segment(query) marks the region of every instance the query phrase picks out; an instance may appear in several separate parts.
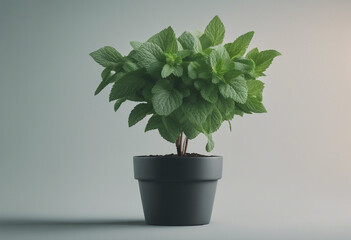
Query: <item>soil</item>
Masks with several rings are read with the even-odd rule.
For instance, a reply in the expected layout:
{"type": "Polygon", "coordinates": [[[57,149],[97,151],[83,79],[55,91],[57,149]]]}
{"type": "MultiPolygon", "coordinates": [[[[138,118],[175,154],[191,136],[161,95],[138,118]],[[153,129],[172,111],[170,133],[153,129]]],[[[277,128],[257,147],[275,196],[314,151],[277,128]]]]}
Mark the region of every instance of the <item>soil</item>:
{"type": "Polygon", "coordinates": [[[179,158],[184,157],[210,157],[214,155],[208,156],[209,155],[204,155],[196,153],[186,153],[186,154],[182,156],[178,156],[177,154],[173,154],[159,155],[148,155],[148,157],[181,157],[179,158]]]}

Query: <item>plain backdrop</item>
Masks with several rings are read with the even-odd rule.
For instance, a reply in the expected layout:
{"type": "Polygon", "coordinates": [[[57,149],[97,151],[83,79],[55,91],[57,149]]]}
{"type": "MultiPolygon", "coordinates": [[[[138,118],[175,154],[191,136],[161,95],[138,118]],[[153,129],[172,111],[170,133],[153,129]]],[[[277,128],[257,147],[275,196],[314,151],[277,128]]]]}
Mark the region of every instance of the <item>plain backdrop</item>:
{"type": "MultiPolygon", "coordinates": [[[[219,15],[226,27],[225,42],[233,41],[239,35],[254,30],[255,35],[249,48],[276,49],[283,54],[273,62],[262,81],[266,82],[263,101],[269,113],[237,117],[232,122],[233,131],[225,124],[214,134],[215,148],[211,154],[224,156],[223,178],[219,181],[211,225],[195,228],[162,228],[153,233],[155,228],[131,229],[119,228],[119,233],[101,231],[96,239],[119,239],[117,234],[125,234],[123,239],[145,238],[154,239],[240,239],[310,239],[351,239],[351,94],[351,1],[121,1],[65,1],[0,1],[0,218],[17,218],[114,219],[120,221],[128,219],[142,219],[143,215],[137,182],[133,179],[132,164],[133,155],[174,153],[175,147],[161,138],[157,132],[144,133],[146,120],[128,129],[127,118],[135,103],[124,104],[116,114],[113,110],[113,103],[108,102],[109,88],[94,98],[94,92],[100,81],[101,67],[90,58],[89,53],[103,46],[112,46],[125,55],[131,50],[129,41],[146,41],[150,36],[171,25],[178,36],[184,31],[202,30],[215,15],[219,15]]],[[[201,137],[189,143],[189,152],[205,153],[206,138],[201,137]]],[[[8,239],[17,237],[7,230],[8,239]]],[[[59,235],[68,240],[71,235],[59,235]]],[[[79,231],[74,233],[77,240],[79,231]]]]}

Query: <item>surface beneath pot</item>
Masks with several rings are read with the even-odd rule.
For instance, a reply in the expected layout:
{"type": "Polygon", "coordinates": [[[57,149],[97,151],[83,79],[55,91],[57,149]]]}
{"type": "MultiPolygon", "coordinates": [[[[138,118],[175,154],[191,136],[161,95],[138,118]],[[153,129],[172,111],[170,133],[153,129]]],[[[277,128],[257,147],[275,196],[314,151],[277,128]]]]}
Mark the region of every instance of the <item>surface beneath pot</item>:
{"type": "Polygon", "coordinates": [[[40,239],[63,240],[72,239],[81,240],[94,239],[139,240],[175,240],[181,239],[204,240],[211,240],[215,239],[222,240],[248,239],[253,240],[272,240],[279,239],[294,240],[317,239],[321,240],[328,239],[347,239],[351,232],[350,229],[312,228],[287,227],[260,228],[254,225],[250,226],[245,226],[214,218],[210,225],[204,225],[188,227],[180,227],[154,226],[146,225],[142,216],[126,217],[110,218],[83,218],[79,219],[49,218],[16,218],[0,220],[0,239],[8,240],[11,239],[18,239],[35,240],[40,239]]]}

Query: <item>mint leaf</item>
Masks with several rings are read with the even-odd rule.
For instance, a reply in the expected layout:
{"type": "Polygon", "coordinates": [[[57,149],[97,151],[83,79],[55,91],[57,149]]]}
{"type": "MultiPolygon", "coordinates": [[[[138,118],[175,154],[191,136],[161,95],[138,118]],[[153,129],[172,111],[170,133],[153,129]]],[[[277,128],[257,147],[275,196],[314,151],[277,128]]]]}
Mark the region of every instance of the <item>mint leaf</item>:
{"type": "Polygon", "coordinates": [[[251,59],[255,62],[255,73],[259,76],[264,76],[263,72],[269,67],[275,57],[281,55],[278,51],[274,50],[267,50],[254,54],[250,54],[249,57],[251,59]]]}
{"type": "Polygon", "coordinates": [[[235,95],[236,94],[234,89],[229,84],[225,83],[221,83],[219,85],[218,84],[219,90],[222,96],[227,99],[227,98],[231,98],[234,99],[235,95]]]}
{"type": "Polygon", "coordinates": [[[109,96],[110,101],[117,100],[115,99],[126,97],[133,95],[139,90],[143,88],[146,83],[145,77],[143,75],[143,69],[127,73],[117,81],[116,81],[111,90],[110,97],[109,96]]]}
{"type": "Polygon", "coordinates": [[[247,80],[248,90],[248,96],[247,101],[243,104],[239,104],[239,107],[246,112],[263,113],[267,112],[263,104],[262,103],[262,93],[264,86],[263,82],[262,82],[258,80],[249,80],[248,82],[247,80]]]}
{"type": "Polygon", "coordinates": [[[253,31],[252,31],[238,37],[233,43],[229,43],[224,45],[229,54],[232,59],[239,56],[243,56],[245,53],[253,37],[254,33],[253,31]]]}
{"type": "Polygon", "coordinates": [[[261,101],[262,99],[262,94],[264,87],[264,83],[258,80],[249,80],[250,81],[247,81],[248,90],[248,94],[251,98],[252,97],[256,98],[261,101]]]}
{"type": "Polygon", "coordinates": [[[183,68],[180,66],[170,66],[169,64],[165,64],[162,69],[161,74],[162,78],[166,78],[172,74],[178,77],[182,76],[183,72],[183,68]]]}
{"type": "Polygon", "coordinates": [[[219,46],[216,50],[212,51],[209,56],[210,63],[212,70],[212,82],[216,84],[222,81],[225,81],[224,76],[227,72],[233,69],[234,69],[234,64],[225,48],[223,46],[219,46]]]}
{"type": "Polygon", "coordinates": [[[207,84],[203,86],[200,92],[202,97],[207,101],[211,103],[216,103],[218,98],[218,91],[216,86],[212,84],[207,84]]]}
{"type": "Polygon", "coordinates": [[[152,115],[150,119],[149,119],[145,129],[145,132],[156,129],[163,126],[162,120],[161,116],[155,114],[153,115],[152,115]]]}
{"type": "Polygon", "coordinates": [[[196,69],[198,68],[199,64],[195,62],[191,62],[188,66],[188,75],[190,79],[196,79],[197,77],[197,73],[196,69]]]}
{"type": "Polygon", "coordinates": [[[205,121],[207,117],[211,112],[213,108],[213,105],[205,101],[205,100],[200,99],[196,102],[192,102],[188,101],[187,102],[183,102],[182,109],[184,113],[189,120],[191,122],[196,125],[200,125],[205,121]]]}
{"type": "Polygon", "coordinates": [[[135,107],[131,112],[128,119],[128,123],[129,127],[133,126],[134,125],[146,117],[147,114],[151,113],[152,109],[152,105],[147,103],[142,103],[135,106],[135,107]]]}
{"type": "Polygon", "coordinates": [[[98,49],[98,50],[91,53],[90,54],[91,57],[99,64],[104,67],[108,68],[112,68],[118,66],[118,65],[123,63],[124,60],[122,55],[115,49],[114,48],[109,46],[105,46],[105,47],[98,49]]]}
{"type": "Polygon", "coordinates": [[[123,67],[123,71],[124,70],[127,72],[131,72],[136,70],[139,69],[138,65],[135,63],[129,60],[128,60],[124,63],[123,67]]]}
{"type": "Polygon", "coordinates": [[[200,39],[201,46],[203,50],[207,49],[212,46],[213,46],[213,44],[210,39],[205,35],[207,34],[202,34],[204,35],[200,36],[199,41],[200,39]]]}
{"type": "Polygon", "coordinates": [[[153,73],[161,70],[163,66],[165,61],[165,57],[162,50],[159,46],[155,44],[150,42],[146,42],[141,45],[136,51],[136,53],[135,57],[141,66],[146,68],[149,73],[153,73]]]}
{"type": "Polygon", "coordinates": [[[218,16],[215,16],[210,22],[207,26],[204,33],[209,40],[211,41],[212,45],[213,46],[221,44],[223,42],[225,31],[224,25],[223,24],[218,16]]]}
{"type": "Polygon", "coordinates": [[[221,96],[219,96],[218,99],[217,103],[216,101],[216,106],[220,112],[223,120],[232,120],[234,116],[235,108],[235,104],[234,100],[230,98],[226,99],[225,99],[221,96]]]}
{"type": "Polygon", "coordinates": [[[172,71],[173,75],[178,76],[176,77],[181,77],[183,74],[183,68],[180,66],[176,66],[172,68],[172,71]]]}
{"type": "Polygon", "coordinates": [[[239,105],[242,109],[246,108],[246,111],[248,111],[256,113],[266,113],[267,111],[263,104],[259,101],[256,99],[251,99],[251,98],[243,105],[239,105]]]}
{"type": "Polygon", "coordinates": [[[122,103],[126,101],[126,98],[121,98],[119,99],[115,102],[114,109],[115,112],[119,109],[122,103]]]}
{"type": "Polygon", "coordinates": [[[157,44],[164,52],[169,53],[175,53],[178,51],[177,40],[174,32],[172,28],[170,27],[169,27],[165,29],[151,37],[148,41],[149,42],[157,44]]]}
{"type": "Polygon", "coordinates": [[[192,50],[195,52],[201,52],[202,50],[202,48],[200,40],[196,37],[190,33],[188,32],[184,32],[178,39],[178,40],[181,44],[184,49],[187,49],[192,50]]]}
{"type": "Polygon", "coordinates": [[[222,121],[222,116],[219,110],[215,107],[210,115],[209,114],[206,120],[202,125],[202,127],[205,133],[212,133],[218,130],[221,125],[222,121]]]}
{"type": "Polygon", "coordinates": [[[171,66],[167,64],[165,64],[162,69],[161,74],[162,78],[166,78],[172,74],[173,72],[173,70],[171,66]]]}
{"type": "Polygon", "coordinates": [[[253,58],[259,53],[258,48],[255,48],[251,50],[246,54],[246,58],[252,59],[253,58]]]}
{"type": "Polygon", "coordinates": [[[196,131],[196,129],[193,124],[192,124],[188,121],[187,121],[182,125],[184,133],[188,139],[193,139],[197,137],[200,133],[197,129],[196,131]]]}
{"type": "Polygon", "coordinates": [[[153,95],[152,100],[153,107],[156,113],[163,116],[166,116],[170,114],[182,104],[183,97],[181,93],[178,90],[174,89],[170,89],[170,90],[166,88],[160,84],[156,84],[153,88],[152,91],[153,95]]]}
{"type": "Polygon", "coordinates": [[[175,141],[180,135],[182,129],[181,128],[180,124],[171,117],[169,116],[163,116],[162,119],[162,121],[168,133],[172,139],[173,140],[175,141]]]}
{"type": "Polygon", "coordinates": [[[184,49],[186,50],[181,50],[177,52],[177,56],[178,56],[182,59],[186,58],[192,55],[194,53],[192,52],[194,51],[190,50],[184,49]]]}
{"type": "Polygon", "coordinates": [[[253,60],[249,59],[241,58],[242,57],[238,57],[234,59],[235,69],[245,73],[250,73],[255,68],[255,64],[253,60]]]}
{"type": "Polygon", "coordinates": [[[220,83],[219,86],[219,90],[223,97],[226,98],[231,98],[237,102],[241,103],[245,103],[246,99],[247,99],[248,89],[245,78],[239,77],[238,77],[233,80],[232,80],[228,83],[220,83]]]}
{"type": "Polygon", "coordinates": [[[208,141],[206,145],[206,150],[207,152],[211,152],[213,150],[214,146],[214,142],[212,138],[212,134],[206,134],[206,136],[208,140],[208,141]]]}
{"type": "Polygon", "coordinates": [[[160,126],[158,129],[161,136],[166,140],[172,143],[176,143],[175,142],[179,136],[181,131],[181,127],[178,122],[174,121],[172,118],[168,117],[162,117],[163,126],[160,126]]]}
{"type": "Polygon", "coordinates": [[[233,66],[229,55],[225,48],[223,46],[219,46],[216,50],[212,51],[209,56],[212,69],[216,71],[224,71],[229,70],[231,66],[233,66]]]}
{"type": "Polygon", "coordinates": [[[131,41],[130,44],[133,48],[134,50],[139,48],[143,43],[141,42],[135,41],[131,41]]]}
{"type": "Polygon", "coordinates": [[[95,92],[94,95],[96,95],[102,91],[107,85],[111,83],[111,78],[113,75],[111,72],[111,68],[105,68],[102,72],[101,74],[102,80],[95,92]]]}
{"type": "Polygon", "coordinates": [[[242,117],[244,113],[239,107],[235,107],[234,112],[234,114],[242,117]]]}

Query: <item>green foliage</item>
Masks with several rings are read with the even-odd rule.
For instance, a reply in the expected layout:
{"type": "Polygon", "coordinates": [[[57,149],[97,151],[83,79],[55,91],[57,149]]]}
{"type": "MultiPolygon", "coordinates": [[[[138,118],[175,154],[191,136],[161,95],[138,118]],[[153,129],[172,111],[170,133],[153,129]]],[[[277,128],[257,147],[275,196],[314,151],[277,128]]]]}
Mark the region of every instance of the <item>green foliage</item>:
{"type": "Polygon", "coordinates": [[[99,93],[109,84],[113,84],[110,95],[110,101],[116,101],[114,108],[116,112],[124,101],[139,102],[131,112],[128,121],[129,126],[132,126],[151,114],[144,131],[157,130],[164,139],[179,146],[178,139],[182,132],[188,139],[194,139],[201,133],[207,137],[206,151],[211,151],[214,147],[212,134],[218,130],[224,121],[228,121],[231,130],[230,122],[235,115],[240,116],[253,113],[265,113],[266,109],[262,103],[262,93],[264,85],[258,78],[265,76],[265,72],[272,62],[280,53],[274,50],[259,51],[256,47],[244,55],[255,33],[252,31],[238,37],[235,41],[222,45],[225,33],[224,25],[216,15],[206,27],[203,33],[193,34],[186,31],[177,38],[172,28],[169,27],[154,35],[145,42],[134,41],[130,42],[133,49],[127,56],[123,56],[112,47],[104,47],[90,54],[96,62],[104,67],[101,76],[102,80],[96,90],[95,95],[99,93]]]}

